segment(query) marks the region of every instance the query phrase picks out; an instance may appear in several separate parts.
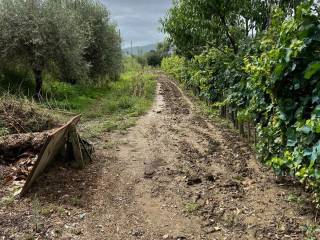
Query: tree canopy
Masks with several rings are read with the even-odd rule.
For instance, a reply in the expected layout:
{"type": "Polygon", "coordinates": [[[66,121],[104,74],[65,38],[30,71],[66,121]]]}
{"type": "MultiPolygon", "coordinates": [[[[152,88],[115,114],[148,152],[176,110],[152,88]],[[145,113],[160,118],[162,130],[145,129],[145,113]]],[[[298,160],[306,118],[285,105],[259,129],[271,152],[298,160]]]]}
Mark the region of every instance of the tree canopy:
{"type": "Polygon", "coordinates": [[[89,77],[104,78],[107,76],[114,78],[120,72],[121,50],[121,41],[115,25],[110,22],[108,11],[100,4],[92,0],[81,1],[71,0],[66,1],[44,0],[21,1],[7,0],[0,1],[0,57],[2,64],[13,64],[18,62],[23,64],[34,72],[36,83],[36,90],[35,95],[38,99],[41,95],[42,75],[44,70],[56,74],[62,80],[73,83],[81,81],[89,81],[89,77]]]}
{"type": "Polygon", "coordinates": [[[247,38],[252,37],[265,30],[269,27],[271,19],[272,10],[276,7],[281,7],[287,12],[291,14],[294,9],[302,0],[287,1],[275,0],[271,1],[253,0],[230,1],[220,0],[213,1],[209,0],[175,0],[173,8],[170,9],[166,17],[162,19],[163,31],[169,34],[171,40],[176,47],[177,52],[187,57],[191,57],[200,53],[208,47],[214,47],[222,51],[225,46],[232,48],[235,53],[238,52],[241,42],[247,38]]]}

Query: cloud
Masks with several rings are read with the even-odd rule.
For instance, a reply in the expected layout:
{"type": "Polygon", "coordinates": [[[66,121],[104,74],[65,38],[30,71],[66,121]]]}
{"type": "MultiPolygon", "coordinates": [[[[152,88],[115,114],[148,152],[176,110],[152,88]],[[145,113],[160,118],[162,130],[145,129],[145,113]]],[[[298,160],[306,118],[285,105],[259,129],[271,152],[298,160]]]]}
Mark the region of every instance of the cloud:
{"type": "Polygon", "coordinates": [[[150,44],[158,42],[163,40],[164,36],[159,30],[160,26],[159,21],[161,17],[165,16],[166,12],[171,6],[171,0],[102,0],[107,7],[111,13],[111,17],[118,25],[120,29],[123,40],[123,46],[126,47],[130,46],[132,40],[134,46],[138,46],[150,44]]]}

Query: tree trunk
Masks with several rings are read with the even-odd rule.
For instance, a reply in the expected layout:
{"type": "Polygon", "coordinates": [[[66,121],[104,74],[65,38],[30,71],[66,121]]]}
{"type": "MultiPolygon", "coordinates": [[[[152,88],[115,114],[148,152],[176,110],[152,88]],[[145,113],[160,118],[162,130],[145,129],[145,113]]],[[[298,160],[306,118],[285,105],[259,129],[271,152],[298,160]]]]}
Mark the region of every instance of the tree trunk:
{"type": "Polygon", "coordinates": [[[42,87],[43,81],[42,76],[42,72],[41,68],[37,67],[35,67],[33,71],[34,72],[35,82],[36,86],[35,84],[35,92],[34,97],[36,100],[40,100],[41,99],[42,87]]]}

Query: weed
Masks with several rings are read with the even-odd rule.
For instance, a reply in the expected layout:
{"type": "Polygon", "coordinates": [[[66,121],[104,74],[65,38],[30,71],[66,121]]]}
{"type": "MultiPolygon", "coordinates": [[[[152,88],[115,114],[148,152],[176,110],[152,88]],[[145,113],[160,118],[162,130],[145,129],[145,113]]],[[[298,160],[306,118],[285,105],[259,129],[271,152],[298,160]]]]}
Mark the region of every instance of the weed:
{"type": "Polygon", "coordinates": [[[52,206],[48,205],[50,206],[41,208],[40,212],[41,214],[42,215],[46,217],[50,216],[53,211],[52,206]]]}
{"type": "Polygon", "coordinates": [[[22,238],[25,240],[35,240],[36,238],[31,234],[27,234],[22,238]]]}
{"type": "Polygon", "coordinates": [[[185,206],[185,211],[188,213],[192,213],[198,210],[200,206],[198,206],[200,205],[194,202],[189,202],[191,203],[187,203],[185,206]]]}
{"type": "Polygon", "coordinates": [[[99,98],[84,111],[83,114],[85,121],[83,125],[83,129],[84,136],[89,137],[98,136],[100,133],[118,130],[122,131],[127,129],[135,124],[136,118],[143,114],[151,107],[155,92],[156,83],[153,76],[149,74],[129,72],[124,74],[119,81],[111,83],[104,96],[99,98]],[[136,97],[133,92],[137,85],[144,87],[143,93],[136,97]],[[143,81],[144,83],[140,85],[139,81],[143,81]]]}
{"type": "Polygon", "coordinates": [[[125,145],[129,143],[128,141],[114,141],[110,139],[111,140],[106,141],[104,144],[103,148],[106,149],[111,149],[115,148],[120,145],[125,145]]]}
{"type": "Polygon", "coordinates": [[[292,203],[303,204],[304,202],[304,200],[300,197],[294,194],[289,194],[288,199],[287,197],[287,201],[292,203]]]}
{"type": "Polygon", "coordinates": [[[41,219],[41,206],[38,198],[37,195],[35,195],[32,200],[32,219],[35,231],[41,231],[41,229],[43,225],[41,219]]]}
{"type": "Polygon", "coordinates": [[[15,198],[14,196],[10,196],[8,197],[4,197],[0,199],[0,206],[4,206],[5,207],[10,205],[13,204],[13,203],[15,199],[15,198]]]}
{"type": "Polygon", "coordinates": [[[60,206],[57,206],[56,208],[56,212],[60,214],[64,214],[66,210],[64,210],[66,209],[60,206]]]}
{"type": "Polygon", "coordinates": [[[304,230],[305,236],[305,240],[317,240],[319,236],[320,231],[320,227],[315,225],[306,225],[302,227],[303,232],[304,230]]]}
{"type": "Polygon", "coordinates": [[[244,177],[243,177],[239,175],[238,175],[234,177],[235,180],[240,182],[244,181],[244,177]]]}
{"type": "Polygon", "coordinates": [[[3,136],[9,134],[9,132],[8,128],[4,127],[1,127],[0,125],[0,136],[3,136]]]}
{"type": "Polygon", "coordinates": [[[120,99],[120,100],[117,107],[120,110],[124,110],[132,108],[134,104],[133,103],[132,99],[128,96],[126,96],[121,98],[120,99]]]}

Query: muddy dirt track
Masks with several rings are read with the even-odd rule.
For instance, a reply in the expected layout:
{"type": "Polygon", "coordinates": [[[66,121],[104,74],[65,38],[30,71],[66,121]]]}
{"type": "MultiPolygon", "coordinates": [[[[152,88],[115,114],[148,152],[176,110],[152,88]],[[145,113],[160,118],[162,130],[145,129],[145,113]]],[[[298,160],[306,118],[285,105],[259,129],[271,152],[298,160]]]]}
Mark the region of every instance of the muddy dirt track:
{"type": "MultiPolygon", "coordinates": [[[[47,216],[40,219],[44,224],[39,227],[39,239],[133,240],[138,239],[148,240],[173,239],[199,240],[246,239],[320,239],[314,227],[316,214],[307,195],[299,187],[278,179],[267,169],[259,164],[247,146],[237,135],[217,122],[213,123],[197,112],[193,104],[183,93],[171,79],[159,73],[156,99],[153,108],[144,116],[139,119],[136,126],[123,133],[113,133],[102,136],[99,141],[104,142],[98,149],[98,155],[101,160],[93,164],[83,171],[76,172],[65,169],[59,170],[61,176],[47,176],[53,187],[48,189],[41,185],[46,181],[41,179],[34,189],[40,201],[63,206],[63,212],[57,206],[47,216]],[[54,181],[60,181],[60,186],[55,189],[54,181]],[[73,191],[77,191],[77,198],[72,197],[73,191]],[[62,177],[71,175],[70,180],[62,177]]],[[[25,232],[30,228],[30,222],[36,221],[28,217],[28,208],[23,207],[0,221],[0,225],[7,227],[17,223],[16,231],[25,232]]]]}
{"type": "Polygon", "coordinates": [[[196,113],[194,106],[173,81],[160,73],[158,80],[158,85],[156,101],[151,111],[139,120],[136,126],[130,129],[128,133],[120,137],[120,145],[112,151],[113,161],[105,163],[106,173],[100,180],[98,193],[94,195],[93,212],[82,224],[83,232],[81,239],[110,239],[114,240],[145,239],[247,239],[305,239],[306,229],[313,224],[314,215],[312,209],[298,188],[287,183],[278,181],[271,172],[258,164],[247,146],[231,131],[213,124],[200,114],[196,113]],[[301,201],[293,201],[294,197],[301,201]]]}

